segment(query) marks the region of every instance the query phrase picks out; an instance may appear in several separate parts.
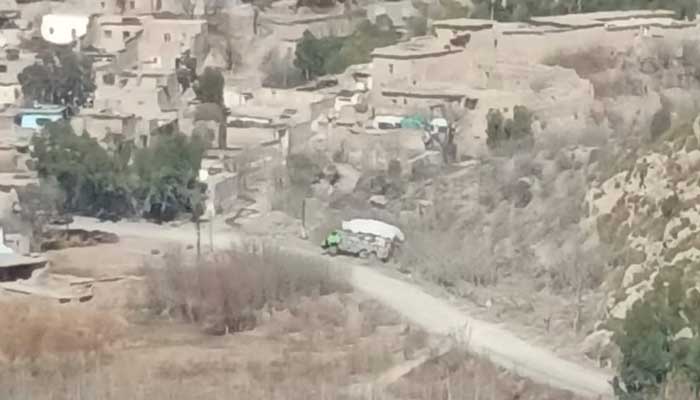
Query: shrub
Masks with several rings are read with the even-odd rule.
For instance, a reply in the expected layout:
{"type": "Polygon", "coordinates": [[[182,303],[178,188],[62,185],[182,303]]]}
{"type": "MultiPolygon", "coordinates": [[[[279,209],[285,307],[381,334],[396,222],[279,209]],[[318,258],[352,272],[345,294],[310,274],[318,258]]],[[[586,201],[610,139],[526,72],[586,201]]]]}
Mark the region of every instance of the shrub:
{"type": "Polygon", "coordinates": [[[513,118],[505,119],[499,110],[495,109],[488,110],[487,119],[487,144],[491,150],[510,148],[516,149],[525,147],[530,148],[534,143],[532,125],[532,114],[525,106],[515,106],[513,110],[513,118]]]}
{"type": "Polygon", "coordinates": [[[148,280],[152,292],[151,309],[157,313],[166,313],[183,319],[188,322],[206,325],[211,333],[236,332],[254,328],[256,324],[256,313],[267,305],[290,308],[301,296],[314,296],[347,291],[349,287],[343,277],[333,273],[327,263],[265,247],[256,252],[234,251],[221,252],[204,261],[184,261],[181,252],[169,252],[165,258],[165,265],[161,268],[146,268],[148,280]]]}
{"type": "Polygon", "coordinates": [[[660,109],[653,115],[651,123],[650,130],[652,140],[655,140],[659,138],[667,131],[671,128],[671,114],[669,108],[663,105],[661,109],[660,109]]]}

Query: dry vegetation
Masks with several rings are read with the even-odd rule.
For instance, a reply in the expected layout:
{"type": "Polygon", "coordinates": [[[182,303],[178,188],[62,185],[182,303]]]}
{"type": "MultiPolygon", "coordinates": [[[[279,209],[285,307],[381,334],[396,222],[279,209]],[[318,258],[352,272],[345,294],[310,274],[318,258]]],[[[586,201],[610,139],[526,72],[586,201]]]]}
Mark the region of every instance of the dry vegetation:
{"type": "MultiPolygon", "coordinates": [[[[166,252],[159,267],[153,261],[142,270],[147,279],[130,283],[146,285],[151,296],[146,303],[115,302],[116,306],[143,310],[143,318],[130,320],[130,324],[115,316],[126,310],[100,307],[92,302],[75,305],[52,305],[34,301],[0,302],[0,398],[10,400],[121,400],[125,399],[176,400],[236,398],[257,399],[345,399],[372,394],[378,399],[396,397],[384,390],[389,383],[392,390],[414,399],[418,377],[384,382],[385,373],[433,352],[436,342],[424,332],[403,322],[397,315],[379,304],[350,291],[342,275],[337,275],[325,264],[287,254],[274,249],[264,248],[251,253],[223,252],[198,263],[191,254],[174,251],[166,252]],[[232,335],[204,335],[200,326],[205,326],[205,333],[239,332],[232,335]]],[[[516,387],[516,379],[478,361],[471,360],[459,373],[470,368],[494,372],[493,378],[506,388],[516,387]]],[[[511,400],[509,389],[497,391],[493,400],[511,400]]],[[[133,296],[133,287],[117,291],[122,296],[133,296]]],[[[436,398],[435,384],[424,384],[431,389],[429,399],[436,398]]]]}
{"type": "Polygon", "coordinates": [[[0,302],[0,354],[7,362],[16,363],[34,362],[43,355],[81,352],[94,355],[100,353],[124,336],[126,325],[124,321],[110,316],[69,306],[61,306],[40,302],[24,300],[0,302]]]}
{"type": "Polygon", "coordinates": [[[444,399],[485,400],[506,399],[569,400],[577,399],[572,393],[556,390],[521,379],[495,366],[487,360],[477,358],[458,350],[454,350],[441,357],[434,359],[407,375],[398,382],[390,387],[390,392],[397,398],[409,400],[421,400],[444,399]]]}
{"type": "Polygon", "coordinates": [[[256,325],[261,313],[271,309],[288,309],[303,297],[324,296],[332,293],[349,291],[349,286],[339,272],[332,269],[322,261],[284,252],[273,248],[260,248],[254,253],[232,251],[215,254],[205,260],[188,260],[180,250],[165,254],[163,266],[145,268],[151,296],[150,308],[156,313],[184,319],[188,322],[203,324],[207,330],[213,333],[236,332],[253,329],[256,325]]]}

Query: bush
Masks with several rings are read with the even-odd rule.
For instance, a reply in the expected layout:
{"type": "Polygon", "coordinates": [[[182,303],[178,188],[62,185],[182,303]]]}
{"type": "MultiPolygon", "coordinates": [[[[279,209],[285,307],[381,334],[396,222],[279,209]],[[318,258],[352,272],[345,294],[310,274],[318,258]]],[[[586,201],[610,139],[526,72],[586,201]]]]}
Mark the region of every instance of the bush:
{"type": "Polygon", "coordinates": [[[159,137],[151,147],[139,150],[135,153],[132,164],[133,146],[119,142],[114,150],[108,151],[86,132],[79,137],[68,122],[47,123],[41,134],[32,137],[32,155],[36,160],[38,174],[45,182],[55,181],[65,196],[65,203],[62,207],[65,211],[93,216],[109,215],[117,218],[137,214],[141,210],[150,215],[158,208],[157,217],[167,214],[172,218],[181,212],[192,211],[196,194],[202,190],[197,181],[201,161],[205,148],[204,142],[197,137],[189,138],[183,135],[166,135],[159,137]]]}
{"type": "Polygon", "coordinates": [[[146,274],[152,293],[151,309],[157,313],[166,313],[183,319],[188,322],[206,325],[206,329],[212,333],[237,332],[254,328],[257,322],[256,315],[265,306],[289,308],[303,296],[315,296],[348,291],[349,287],[343,277],[333,273],[326,263],[272,248],[263,247],[256,252],[232,251],[217,253],[208,260],[199,262],[187,262],[179,251],[166,254],[164,268],[146,268],[146,274]]]}
{"type": "Polygon", "coordinates": [[[532,114],[525,106],[515,106],[513,112],[514,115],[512,119],[505,119],[499,110],[495,109],[488,110],[487,119],[487,144],[491,150],[502,150],[510,148],[514,149],[523,148],[530,148],[534,144],[532,126],[532,114]]]}
{"type": "Polygon", "coordinates": [[[659,138],[667,131],[671,128],[671,114],[669,109],[666,105],[661,108],[653,115],[651,123],[650,130],[652,140],[655,140],[659,138]]]}
{"type": "Polygon", "coordinates": [[[676,398],[666,396],[670,389],[678,390],[685,386],[689,387],[697,394],[700,387],[700,340],[697,336],[697,327],[700,320],[698,309],[700,302],[700,294],[695,287],[695,271],[686,271],[681,266],[672,266],[660,271],[653,284],[653,289],[630,309],[619,332],[614,337],[614,342],[618,345],[623,356],[617,375],[613,383],[616,395],[621,400],[631,400],[653,398],[676,398]],[[677,333],[685,327],[690,328],[694,336],[684,339],[676,338],[677,333]]]}
{"type": "Polygon", "coordinates": [[[391,27],[384,28],[366,21],[358,26],[353,34],[347,37],[335,37],[317,38],[308,30],[304,32],[302,40],[296,47],[294,65],[304,73],[307,79],[313,79],[328,74],[335,74],[343,72],[350,65],[367,63],[371,61],[371,52],[376,48],[395,44],[398,40],[400,35],[391,27]]]}

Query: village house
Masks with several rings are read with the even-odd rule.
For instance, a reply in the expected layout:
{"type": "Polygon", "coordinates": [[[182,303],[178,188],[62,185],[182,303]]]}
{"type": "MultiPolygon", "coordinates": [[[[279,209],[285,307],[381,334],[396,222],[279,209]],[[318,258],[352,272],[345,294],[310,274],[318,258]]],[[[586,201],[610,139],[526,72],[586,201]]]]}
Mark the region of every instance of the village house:
{"type": "Polygon", "coordinates": [[[108,54],[115,54],[124,49],[126,41],[135,36],[144,29],[141,22],[137,17],[129,17],[118,15],[92,15],[87,33],[83,41],[84,47],[90,47],[108,54]]]}
{"type": "Polygon", "coordinates": [[[655,39],[671,39],[675,40],[692,39],[698,35],[697,21],[677,21],[673,11],[659,10],[640,10],[638,11],[615,11],[540,17],[532,17],[528,24],[497,24],[494,28],[498,43],[497,52],[499,62],[539,63],[558,52],[574,52],[598,46],[611,47],[622,52],[640,38],[655,39]]]}
{"type": "Polygon", "coordinates": [[[82,38],[87,32],[88,25],[90,21],[89,15],[55,14],[47,14],[42,17],[41,24],[41,34],[43,39],[53,44],[64,45],[70,44],[82,38]]]}
{"type": "MultiPolygon", "coordinates": [[[[163,13],[170,13],[179,14],[185,12],[185,7],[186,3],[181,0],[93,0],[98,4],[96,12],[104,14],[121,14],[130,16],[137,15],[145,15],[163,13]]],[[[193,0],[194,6],[191,10],[194,15],[203,15],[204,5],[207,0],[193,0]]]]}
{"type": "Polygon", "coordinates": [[[21,16],[18,6],[15,0],[0,0],[0,47],[9,46],[14,47],[20,44],[24,31],[22,28],[24,24],[20,18],[21,16]]]}
{"type": "Polygon", "coordinates": [[[26,67],[33,64],[36,60],[35,54],[26,52],[16,48],[8,47],[0,51],[0,105],[17,104],[21,99],[22,94],[21,85],[19,84],[18,75],[26,67]]]}
{"type": "Polygon", "coordinates": [[[7,20],[11,20],[13,21],[18,19],[21,15],[18,5],[16,0],[0,0],[0,18],[7,20]]]}
{"type": "Polygon", "coordinates": [[[250,93],[250,97],[242,104],[231,109],[227,119],[226,142],[228,148],[242,148],[273,141],[278,141],[284,154],[299,151],[305,147],[314,130],[314,121],[333,107],[333,97],[320,94],[290,90],[267,89],[263,88],[250,93]]]}
{"type": "Polygon", "coordinates": [[[40,130],[45,125],[50,122],[55,122],[67,118],[67,110],[65,106],[44,104],[36,104],[31,107],[21,108],[17,111],[15,119],[16,124],[22,128],[34,130],[40,130]]]}
{"type": "Polygon", "coordinates": [[[177,123],[180,104],[180,88],[175,72],[170,70],[127,71],[114,72],[110,65],[96,71],[96,79],[97,87],[93,103],[93,110],[82,110],[96,118],[100,115],[109,115],[112,120],[111,124],[120,124],[116,120],[121,120],[126,116],[134,116],[136,122],[130,122],[129,118],[122,122],[122,133],[127,140],[131,139],[140,147],[148,146],[151,136],[163,129],[168,129],[177,123]],[[138,137],[129,137],[130,134],[138,135],[138,137]]]}
{"type": "Polygon", "coordinates": [[[116,67],[121,70],[158,69],[175,70],[179,60],[186,51],[190,50],[194,56],[204,58],[204,38],[207,33],[207,24],[205,20],[177,19],[148,16],[139,18],[144,29],[126,40],[124,49],[120,50],[116,62],[116,67]]]}
{"type": "Polygon", "coordinates": [[[86,132],[106,147],[125,142],[133,142],[136,137],[137,117],[133,114],[120,114],[107,110],[84,109],[78,114],[72,117],[70,122],[75,132],[79,134],[86,132]]]}
{"type": "Polygon", "coordinates": [[[424,80],[467,82],[476,87],[485,87],[490,76],[490,64],[485,69],[482,65],[487,57],[482,57],[472,49],[461,46],[454,46],[438,38],[428,36],[414,38],[406,42],[402,42],[391,46],[375,49],[372,53],[372,60],[370,68],[373,100],[379,100],[384,87],[391,82],[399,78],[405,79],[415,85],[424,80]]]}

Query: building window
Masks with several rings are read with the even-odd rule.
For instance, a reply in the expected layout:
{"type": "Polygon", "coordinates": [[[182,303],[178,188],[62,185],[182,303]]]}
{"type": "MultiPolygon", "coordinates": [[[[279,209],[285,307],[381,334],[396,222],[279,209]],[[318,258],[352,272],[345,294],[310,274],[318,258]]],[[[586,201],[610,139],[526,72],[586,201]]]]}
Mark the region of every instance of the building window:
{"type": "Polygon", "coordinates": [[[19,60],[20,52],[20,50],[18,49],[7,49],[6,52],[6,57],[8,61],[14,61],[19,60]]]}
{"type": "Polygon", "coordinates": [[[128,31],[124,31],[122,34],[124,40],[128,39],[130,36],[130,32],[128,31]]]}
{"type": "Polygon", "coordinates": [[[106,6],[106,4],[103,0],[100,4],[102,9],[104,9],[106,6]]]}
{"type": "Polygon", "coordinates": [[[7,66],[8,65],[0,65],[0,73],[6,73],[8,69],[7,66]]]}
{"type": "Polygon", "coordinates": [[[394,66],[393,64],[389,64],[389,73],[392,74],[393,74],[394,70],[394,66]]]}
{"type": "Polygon", "coordinates": [[[169,33],[165,33],[164,36],[164,41],[166,42],[170,42],[171,40],[171,35],[169,33]]]}
{"type": "Polygon", "coordinates": [[[71,29],[71,37],[74,41],[77,37],[77,33],[76,29],[71,29]]]}
{"type": "Polygon", "coordinates": [[[49,28],[49,33],[52,34],[54,34],[54,28],[52,27],[49,28]]]}
{"type": "Polygon", "coordinates": [[[162,0],[156,0],[156,11],[160,11],[162,8],[162,0]]]}
{"type": "Polygon", "coordinates": [[[133,0],[131,1],[130,2],[130,7],[132,10],[136,8],[136,5],[134,0],[133,0]]]}
{"type": "Polygon", "coordinates": [[[115,84],[116,80],[116,78],[114,74],[113,73],[104,74],[102,80],[105,85],[107,85],[111,86],[115,84]]]}
{"type": "Polygon", "coordinates": [[[112,31],[110,30],[105,30],[104,33],[105,37],[109,39],[110,38],[112,38],[112,31]]]}

